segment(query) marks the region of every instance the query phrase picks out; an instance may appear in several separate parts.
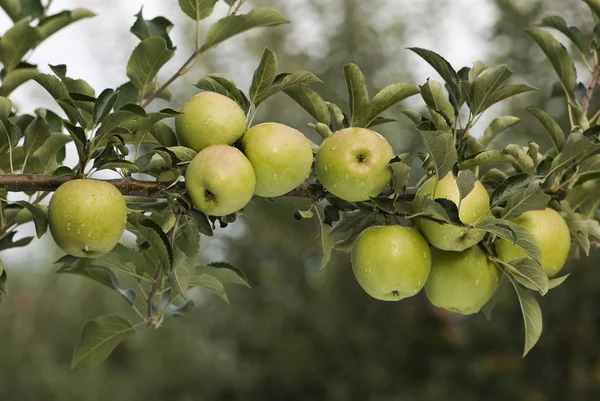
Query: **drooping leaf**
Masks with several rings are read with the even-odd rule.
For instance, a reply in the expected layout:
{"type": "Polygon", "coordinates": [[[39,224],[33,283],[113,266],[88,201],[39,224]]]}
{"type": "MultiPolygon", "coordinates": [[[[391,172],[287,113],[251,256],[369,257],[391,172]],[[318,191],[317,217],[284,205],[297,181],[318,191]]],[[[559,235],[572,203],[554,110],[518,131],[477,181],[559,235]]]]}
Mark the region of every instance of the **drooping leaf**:
{"type": "Polygon", "coordinates": [[[221,298],[224,301],[229,304],[229,301],[222,282],[216,278],[211,275],[207,274],[200,274],[190,279],[189,284],[190,287],[199,287],[207,289],[211,291],[221,298]]]}
{"type": "Polygon", "coordinates": [[[556,150],[560,152],[563,148],[565,144],[565,135],[563,131],[556,121],[552,118],[549,114],[542,110],[534,107],[525,107],[524,109],[533,115],[542,125],[548,134],[556,150]]]}
{"type": "Polygon", "coordinates": [[[394,194],[394,201],[401,195],[409,181],[409,177],[411,168],[406,164],[400,161],[390,163],[393,172],[394,194]]]}
{"type": "Polygon", "coordinates": [[[558,75],[558,76],[568,93],[571,93],[577,84],[577,77],[574,64],[565,47],[549,33],[539,29],[527,29],[526,31],[538,45],[546,55],[550,61],[558,75]]]}
{"type": "Polygon", "coordinates": [[[8,249],[22,247],[26,246],[30,244],[34,237],[28,236],[30,237],[23,237],[15,241],[13,241],[14,236],[18,233],[15,231],[13,231],[4,235],[0,240],[0,251],[8,249]]]}
{"type": "Polygon", "coordinates": [[[524,322],[525,332],[525,341],[523,357],[535,346],[541,335],[543,325],[541,309],[534,295],[530,292],[521,288],[511,276],[508,276],[517,294],[521,308],[524,322]]]}
{"type": "Polygon", "coordinates": [[[600,149],[600,144],[594,144],[587,139],[581,132],[574,132],[569,135],[561,152],[552,162],[552,168],[557,170],[557,169],[565,167],[571,163],[581,160],[587,155],[599,149],[600,149]]]}
{"type": "Polygon", "coordinates": [[[249,109],[249,102],[245,95],[239,90],[233,80],[227,76],[222,74],[208,74],[198,81],[195,86],[200,89],[216,92],[228,97],[235,101],[246,111],[249,109]]]}
{"type": "Polygon", "coordinates": [[[548,291],[549,280],[542,266],[537,262],[531,259],[525,258],[509,262],[504,262],[497,259],[502,265],[506,267],[506,271],[512,275],[515,280],[528,289],[538,292],[542,295],[545,295],[548,291]]]}
{"type": "Polygon", "coordinates": [[[478,180],[474,173],[469,170],[461,171],[456,178],[456,182],[459,190],[461,202],[467,197],[474,188],[475,184],[478,180]]]}
{"type": "Polygon", "coordinates": [[[223,283],[228,283],[241,285],[250,288],[247,277],[242,270],[226,262],[216,262],[206,265],[199,265],[194,268],[197,275],[208,274],[223,283]]]}
{"type": "Polygon", "coordinates": [[[48,225],[47,217],[46,213],[40,206],[32,204],[28,202],[24,201],[17,201],[15,203],[25,208],[32,214],[34,221],[36,232],[37,237],[40,238],[44,235],[47,229],[48,225]]]}
{"type": "Polygon", "coordinates": [[[543,18],[541,22],[538,24],[539,26],[552,28],[557,30],[566,36],[579,50],[583,52],[585,43],[585,37],[579,28],[573,26],[569,26],[564,19],[564,18],[558,15],[551,15],[543,18]]]}
{"type": "Polygon", "coordinates": [[[158,225],[152,220],[148,218],[134,215],[130,215],[128,219],[128,227],[141,236],[143,240],[147,242],[156,253],[160,262],[165,270],[170,270],[173,265],[173,251],[170,243],[166,235],[159,225],[158,225]]]}
{"type": "Polygon", "coordinates": [[[331,234],[331,230],[329,226],[325,224],[321,215],[317,209],[316,213],[319,221],[320,231],[319,238],[322,252],[322,256],[320,265],[320,269],[324,269],[328,264],[331,258],[331,253],[335,246],[335,243],[331,234]]]}
{"type": "Polygon", "coordinates": [[[330,121],[330,115],[328,105],[318,93],[307,87],[300,85],[285,89],[284,92],[298,104],[314,118],[319,122],[328,125],[330,121]]]}
{"type": "Polygon", "coordinates": [[[541,254],[535,238],[526,230],[517,224],[511,221],[503,219],[490,219],[480,223],[476,226],[478,229],[492,233],[512,243],[523,250],[530,258],[539,264],[541,261],[541,254]]]}
{"type": "Polygon", "coordinates": [[[443,131],[426,131],[420,130],[424,142],[435,168],[436,177],[439,179],[443,178],[448,172],[450,172],[458,160],[458,156],[455,148],[453,135],[451,133],[443,131]]]}
{"type": "Polygon", "coordinates": [[[0,96],[7,96],[20,86],[40,73],[36,68],[16,68],[6,74],[2,80],[2,86],[0,86],[0,96]]]}
{"type": "Polygon", "coordinates": [[[135,328],[128,320],[122,317],[114,315],[105,315],[93,320],[88,321],[84,326],[79,340],[75,348],[71,364],[71,369],[78,367],[90,368],[98,365],[106,359],[121,342],[135,333],[135,328]]]}

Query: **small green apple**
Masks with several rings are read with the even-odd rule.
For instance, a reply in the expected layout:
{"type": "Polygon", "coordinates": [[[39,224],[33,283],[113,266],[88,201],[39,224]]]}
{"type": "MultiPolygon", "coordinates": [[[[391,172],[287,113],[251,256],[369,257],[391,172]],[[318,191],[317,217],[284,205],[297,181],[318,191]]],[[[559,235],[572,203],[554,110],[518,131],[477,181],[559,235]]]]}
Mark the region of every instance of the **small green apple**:
{"type": "MultiPolygon", "coordinates": [[[[416,207],[421,199],[428,195],[436,199],[449,199],[458,206],[459,218],[464,224],[472,225],[493,217],[489,208],[490,199],[488,193],[478,180],[471,192],[461,201],[459,189],[454,175],[450,172],[436,184],[436,177],[429,178],[418,190],[413,203],[416,207]]],[[[443,224],[421,218],[416,218],[416,225],[431,244],[437,248],[448,251],[462,251],[480,242],[485,235],[484,231],[476,230],[471,228],[454,226],[449,224],[443,224]]]]}
{"type": "Polygon", "coordinates": [[[255,174],[251,164],[241,151],[234,147],[227,145],[213,145],[204,149],[197,154],[187,167],[185,177],[185,185],[195,207],[207,215],[222,216],[234,213],[246,206],[251,199],[255,190],[256,180],[255,174]]]}
{"type": "MultiPolygon", "coordinates": [[[[530,233],[536,241],[539,247],[541,254],[541,264],[548,277],[553,277],[562,269],[568,257],[570,248],[570,234],[569,229],[565,221],[558,212],[547,207],[545,210],[534,210],[526,212],[512,220],[530,233]]],[[[526,253],[520,248],[506,240],[501,240],[496,243],[495,248],[499,258],[506,262],[510,262],[516,260],[528,257],[526,253]]]]}
{"type": "Polygon", "coordinates": [[[399,226],[376,226],[364,230],[356,240],[351,253],[352,266],[356,278],[361,287],[372,297],[380,300],[391,301],[397,301],[414,295],[420,291],[425,284],[431,268],[431,256],[429,244],[416,229],[399,226]]]}
{"type": "Polygon", "coordinates": [[[234,143],[244,134],[246,127],[246,120],[245,113],[236,102],[223,95],[213,92],[202,92],[189,100],[180,110],[184,114],[178,115],[175,119],[176,133],[181,144],[199,152],[206,147],[217,144],[225,144],[230,145],[234,143]]]}
{"type": "Polygon", "coordinates": [[[392,177],[392,170],[388,163],[394,156],[393,149],[385,138],[376,132],[368,129],[360,128],[347,128],[336,132],[324,140],[317,154],[316,161],[316,172],[319,180],[328,191],[340,198],[351,202],[366,201],[369,197],[379,195],[389,183],[392,177]]]}
{"type": "Polygon", "coordinates": [[[116,187],[109,183],[103,181],[88,179],[79,179],[64,183],[55,192],[49,203],[48,212],[48,220],[50,231],[55,242],[64,252],[74,256],[86,258],[95,258],[110,252],[119,241],[125,229],[127,218],[127,208],[124,198],[116,187]]]}
{"type": "Polygon", "coordinates": [[[491,298],[499,285],[500,271],[487,257],[479,246],[474,246],[461,252],[444,251],[432,247],[432,263],[431,272],[425,286],[425,293],[432,304],[450,311],[466,315],[477,313],[491,298]]]}
{"type": "Polygon", "coordinates": [[[300,185],[309,176],[313,160],[313,155],[310,141],[299,131],[285,125],[276,123],[264,123],[250,128],[242,137],[241,146],[244,153],[252,165],[256,174],[256,184],[255,193],[260,196],[267,197],[274,197],[283,195],[300,185]]]}

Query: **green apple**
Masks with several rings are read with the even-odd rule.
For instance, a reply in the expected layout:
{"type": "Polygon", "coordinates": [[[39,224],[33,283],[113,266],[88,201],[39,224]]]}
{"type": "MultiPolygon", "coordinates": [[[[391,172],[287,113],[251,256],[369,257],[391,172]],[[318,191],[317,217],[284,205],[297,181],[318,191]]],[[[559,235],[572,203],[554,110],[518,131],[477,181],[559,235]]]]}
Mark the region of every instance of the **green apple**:
{"type": "Polygon", "coordinates": [[[245,113],[236,102],[223,95],[213,92],[202,92],[189,100],[179,111],[183,113],[175,118],[176,133],[181,144],[199,152],[206,147],[217,144],[234,144],[244,134],[246,127],[246,120],[245,113]]]}
{"type": "Polygon", "coordinates": [[[461,252],[453,252],[432,248],[432,263],[430,275],[425,285],[425,293],[432,304],[450,311],[466,315],[477,313],[491,298],[499,285],[500,271],[487,257],[479,246],[474,246],[461,252]]]}
{"type": "Polygon", "coordinates": [[[393,149],[385,138],[372,130],[361,128],[347,128],[336,132],[324,140],[317,154],[316,161],[316,172],[319,180],[329,192],[342,199],[354,202],[369,200],[369,196],[378,196],[389,183],[392,177],[392,170],[388,163],[394,156],[393,149]]]}
{"type": "MultiPolygon", "coordinates": [[[[488,193],[478,180],[471,192],[461,201],[459,189],[454,175],[450,172],[438,182],[435,177],[428,179],[418,190],[414,198],[415,212],[419,212],[418,207],[419,201],[428,195],[434,199],[448,199],[458,205],[459,217],[462,223],[469,225],[474,225],[493,216],[489,208],[490,199],[488,193]]],[[[416,224],[430,244],[440,249],[448,251],[462,251],[480,242],[485,235],[484,231],[476,230],[471,228],[454,226],[449,224],[443,224],[417,217],[416,224]]]]}
{"type": "Polygon", "coordinates": [[[187,167],[185,177],[186,188],[196,208],[206,214],[216,216],[225,216],[236,212],[248,204],[254,194],[256,183],[256,177],[251,164],[241,151],[234,147],[226,145],[213,145],[204,149],[197,154],[187,167]]]}
{"type": "Polygon", "coordinates": [[[352,267],[356,278],[361,287],[372,297],[380,300],[391,301],[397,301],[414,295],[422,289],[428,277],[431,266],[431,255],[429,245],[419,232],[413,228],[398,226],[376,226],[364,230],[356,240],[351,253],[352,267]]]}
{"type": "MultiPolygon", "coordinates": [[[[539,247],[541,254],[541,264],[548,277],[553,277],[562,269],[568,257],[570,248],[570,234],[569,229],[565,221],[558,212],[547,207],[545,210],[535,210],[526,212],[512,220],[530,233],[536,241],[539,247]]],[[[520,248],[506,240],[501,240],[496,243],[495,248],[499,258],[506,262],[510,262],[516,260],[528,257],[526,253],[520,248]]]]}
{"type": "Polygon", "coordinates": [[[88,179],[79,179],[64,183],[56,190],[50,201],[48,209],[48,220],[50,231],[55,242],[64,252],[74,256],[86,258],[95,258],[110,252],[119,241],[125,229],[127,218],[127,208],[124,198],[116,187],[109,183],[103,181],[88,179]]]}
{"type": "Polygon", "coordinates": [[[309,176],[313,160],[313,155],[310,141],[299,131],[285,125],[276,123],[264,123],[250,128],[243,136],[241,142],[242,150],[253,166],[256,176],[256,183],[255,194],[264,197],[274,197],[283,195],[300,185],[309,176]]]}

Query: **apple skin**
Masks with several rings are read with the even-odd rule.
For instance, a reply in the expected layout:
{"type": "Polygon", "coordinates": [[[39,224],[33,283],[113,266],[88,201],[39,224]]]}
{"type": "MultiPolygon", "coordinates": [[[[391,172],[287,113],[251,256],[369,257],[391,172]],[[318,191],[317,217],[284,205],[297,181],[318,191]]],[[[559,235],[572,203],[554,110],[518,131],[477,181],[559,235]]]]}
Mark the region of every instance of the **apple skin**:
{"type": "MultiPolygon", "coordinates": [[[[528,211],[516,218],[511,220],[527,230],[535,239],[539,247],[541,254],[541,263],[544,270],[548,277],[553,277],[562,269],[568,257],[570,248],[570,231],[563,217],[556,211],[550,208],[543,210],[538,210],[528,211]]],[[[496,243],[495,248],[499,258],[506,262],[510,262],[516,260],[528,257],[523,250],[506,240],[501,240],[496,243]]]]}
{"type": "Polygon", "coordinates": [[[384,137],[372,130],[361,128],[346,128],[336,132],[324,140],[317,154],[316,161],[316,172],[319,180],[328,191],[338,197],[347,201],[355,202],[369,200],[369,196],[378,196],[389,183],[392,177],[392,170],[388,163],[394,156],[393,149],[384,137]]]}
{"type": "Polygon", "coordinates": [[[429,245],[419,232],[414,228],[399,226],[375,226],[364,230],[356,240],[351,253],[352,266],[356,278],[361,287],[373,298],[386,301],[396,301],[415,295],[423,288],[430,272],[431,264],[431,255],[429,245]]]}
{"type": "Polygon", "coordinates": [[[175,124],[177,136],[181,144],[198,152],[211,145],[220,144],[232,145],[243,135],[246,129],[246,120],[245,113],[236,102],[223,95],[213,92],[202,92],[189,100],[179,111],[185,114],[178,115],[175,119],[175,124]]]}
{"type": "Polygon", "coordinates": [[[55,242],[64,252],[71,255],[84,258],[96,258],[110,252],[119,241],[125,229],[127,218],[127,208],[124,198],[116,187],[106,182],[89,179],[77,179],[63,184],[56,190],[50,201],[48,209],[48,220],[50,231],[55,242]]]}
{"type": "Polygon", "coordinates": [[[285,125],[276,123],[263,123],[250,128],[243,136],[241,142],[242,150],[253,166],[256,176],[256,183],[255,194],[264,197],[275,197],[283,195],[297,187],[306,180],[310,173],[313,160],[313,154],[310,141],[299,131],[285,125]]]}
{"type": "Polygon", "coordinates": [[[196,208],[207,215],[224,216],[237,212],[249,203],[255,191],[256,177],[251,164],[241,151],[234,147],[227,145],[213,145],[204,149],[197,154],[187,167],[185,177],[186,188],[196,208]]]}
{"type": "MultiPolygon", "coordinates": [[[[462,251],[473,246],[482,240],[485,235],[484,231],[463,227],[459,227],[448,224],[443,224],[417,217],[416,224],[430,244],[437,248],[448,251],[462,251]]],[[[459,209],[459,218],[465,224],[475,224],[493,217],[489,208],[490,199],[489,195],[481,183],[477,181],[472,191],[461,201],[459,209]]],[[[417,205],[419,200],[428,195],[432,196],[435,188],[435,199],[445,198],[450,200],[459,206],[460,194],[454,175],[450,172],[442,178],[436,186],[436,178],[432,177],[425,182],[416,193],[413,205],[417,205]]]]}
{"type": "Polygon", "coordinates": [[[479,246],[474,246],[461,252],[444,251],[436,248],[432,248],[432,265],[430,274],[425,286],[426,296],[433,305],[447,310],[465,315],[477,313],[491,298],[498,287],[501,274],[500,270],[490,261],[479,246]]]}

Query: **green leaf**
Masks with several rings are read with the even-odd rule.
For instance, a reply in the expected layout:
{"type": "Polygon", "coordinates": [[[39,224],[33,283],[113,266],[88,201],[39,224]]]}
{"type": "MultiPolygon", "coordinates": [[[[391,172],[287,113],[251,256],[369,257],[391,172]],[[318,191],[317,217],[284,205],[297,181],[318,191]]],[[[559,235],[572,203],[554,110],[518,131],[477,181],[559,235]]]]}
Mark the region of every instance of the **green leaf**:
{"type": "Polygon", "coordinates": [[[216,262],[206,265],[199,265],[194,268],[197,275],[201,275],[206,274],[211,276],[223,283],[228,283],[240,285],[251,288],[245,275],[242,270],[226,262],[216,262]]]}
{"type": "Polygon", "coordinates": [[[208,30],[203,47],[206,48],[211,48],[216,46],[222,42],[236,35],[254,28],[275,26],[288,23],[290,22],[282,15],[278,12],[272,9],[259,7],[253,9],[247,14],[235,15],[231,15],[221,19],[212,25],[208,30]]]}
{"type": "Polygon", "coordinates": [[[119,96],[119,92],[109,88],[103,91],[98,97],[94,106],[93,113],[93,121],[97,124],[101,122],[110,112],[116,103],[119,96]]]}
{"type": "Polygon", "coordinates": [[[498,263],[502,264],[515,280],[528,289],[538,292],[542,295],[545,295],[548,291],[549,280],[541,265],[532,259],[524,258],[509,262],[505,262],[499,259],[493,259],[498,263]]]}
{"type": "Polygon", "coordinates": [[[174,266],[172,271],[169,276],[169,280],[171,287],[170,299],[173,299],[180,294],[184,299],[187,299],[186,295],[188,291],[190,278],[195,276],[191,258],[184,253],[181,249],[175,247],[174,252],[174,266]]]}
{"type": "Polygon", "coordinates": [[[592,12],[596,15],[597,18],[600,19],[600,0],[583,0],[590,8],[592,12]]]}
{"type": "Polygon", "coordinates": [[[72,124],[80,123],[82,127],[87,128],[87,123],[77,106],[73,101],[65,84],[60,79],[53,75],[47,74],[40,74],[33,78],[33,79],[46,89],[52,97],[56,100],[58,105],[63,109],[72,124]]]}
{"type": "Polygon", "coordinates": [[[505,197],[506,205],[501,216],[505,219],[516,218],[527,211],[534,210],[543,210],[546,208],[551,197],[543,192],[538,182],[533,182],[526,187],[514,191],[505,197]]]}
{"type": "Polygon", "coordinates": [[[469,70],[469,77],[468,75],[469,82],[473,83],[474,80],[482,73],[489,68],[487,66],[484,62],[477,60],[479,61],[477,61],[473,63],[473,67],[469,70]]]}
{"type": "Polygon", "coordinates": [[[172,268],[174,259],[172,247],[164,231],[152,220],[148,218],[131,215],[130,216],[127,221],[133,226],[133,230],[140,234],[143,239],[149,243],[152,249],[156,252],[160,262],[165,270],[169,270],[172,268]]]}
{"type": "Polygon", "coordinates": [[[474,173],[469,170],[461,171],[456,178],[456,182],[459,190],[461,202],[467,197],[474,188],[475,184],[478,180],[474,173]]]}
{"type": "Polygon", "coordinates": [[[22,247],[26,246],[30,244],[34,237],[25,237],[21,238],[16,241],[13,241],[14,236],[18,233],[15,231],[13,231],[3,236],[5,237],[0,238],[0,251],[8,249],[22,247]]]}
{"type": "Polygon", "coordinates": [[[330,121],[330,115],[328,105],[318,93],[307,87],[299,85],[285,90],[283,91],[298,104],[314,118],[319,122],[328,125],[330,121]]]}
{"type": "Polygon", "coordinates": [[[59,151],[64,148],[66,144],[72,141],[70,136],[57,132],[53,132],[43,145],[34,152],[30,158],[28,164],[32,172],[43,174],[50,174],[56,169],[57,165],[56,156],[59,151]]]}
{"type": "Polygon", "coordinates": [[[274,83],[265,95],[264,97],[257,100],[257,104],[261,102],[265,99],[279,92],[284,91],[295,86],[308,84],[311,83],[322,83],[322,81],[311,72],[303,70],[300,70],[293,73],[289,73],[279,74],[275,79],[274,83]]]}
{"type": "Polygon", "coordinates": [[[145,20],[143,17],[143,6],[136,15],[137,19],[129,31],[132,33],[142,41],[154,36],[162,37],[167,44],[167,49],[175,49],[168,34],[174,25],[167,18],[160,16],[156,17],[151,20],[145,20]]]}
{"type": "Polygon", "coordinates": [[[596,154],[591,156],[583,161],[579,167],[577,174],[581,177],[583,176],[600,173],[600,155],[596,154]]]}
{"type": "Polygon", "coordinates": [[[335,248],[342,251],[347,252],[351,250],[355,240],[362,231],[376,223],[377,216],[373,213],[369,213],[359,210],[344,214],[340,221],[333,227],[330,234],[335,242],[335,248]]]}
{"type": "Polygon", "coordinates": [[[104,118],[101,125],[96,134],[96,138],[103,138],[108,136],[120,127],[124,127],[125,125],[133,120],[140,120],[144,117],[134,112],[127,110],[122,109],[109,114],[104,118]]]}
{"type": "Polygon", "coordinates": [[[538,89],[534,87],[524,84],[511,84],[498,89],[490,95],[488,97],[484,105],[482,106],[484,110],[488,109],[493,105],[499,102],[514,96],[524,93],[532,91],[537,91],[538,89]]]}
{"type": "Polygon", "coordinates": [[[24,142],[23,146],[27,157],[34,152],[44,144],[50,137],[50,132],[49,125],[44,118],[37,117],[26,127],[24,134],[24,142]]]}
{"type": "Polygon", "coordinates": [[[573,162],[583,159],[587,155],[592,153],[600,148],[600,144],[594,144],[587,139],[581,132],[574,132],[569,135],[561,152],[552,162],[552,168],[558,170],[556,169],[562,168],[573,162]]]}
{"type": "Polygon", "coordinates": [[[590,234],[590,225],[584,219],[581,214],[577,213],[567,210],[563,210],[561,214],[565,220],[569,229],[572,238],[580,245],[581,249],[585,252],[586,256],[589,256],[590,246],[590,242],[589,238],[590,234]]]}
{"type": "Polygon", "coordinates": [[[44,235],[46,231],[48,226],[48,222],[46,212],[40,207],[24,201],[17,201],[15,203],[27,209],[32,214],[34,221],[36,232],[37,237],[40,238],[44,235]]]}
{"type": "Polygon", "coordinates": [[[548,134],[556,150],[560,152],[563,148],[565,144],[565,135],[563,131],[556,121],[552,118],[549,114],[542,110],[534,107],[527,107],[523,108],[530,113],[541,123],[545,130],[548,134]]]}
{"type": "Polygon", "coordinates": [[[106,315],[93,320],[88,321],[84,326],[79,340],[75,348],[71,364],[71,369],[78,367],[90,368],[98,365],[106,359],[121,342],[135,333],[135,328],[128,320],[122,317],[114,315],[106,315]]]}
{"type": "Polygon", "coordinates": [[[319,236],[322,253],[322,257],[320,265],[320,269],[324,269],[328,264],[331,258],[331,253],[335,246],[335,243],[331,234],[329,226],[325,224],[321,215],[317,209],[316,212],[319,222],[320,228],[320,232],[319,236]]]}
{"type": "Polygon", "coordinates": [[[563,276],[550,279],[549,282],[548,288],[549,290],[557,287],[566,281],[570,274],[567,274],[563,276]]]}
{"type": "Polygon", "coordinates": [[[17,68],[7,73],[2,80],[2,85],[0,88],[0,96],[7,96],[13,91],[21,85],[39,74],[39,71],[35,68],[17,68]]]}
{"type": "Polygon", "coordinates": [[[351,127],[359,123],[359,111],[364,108],[369,104],[369,97],[367,89],[365,77],[359,67],[355,64],[348,64],[344,66],[344,73],[348,92],[349,106],[351,121],[351,127]]]}
{"type": "Polygon", "coordinates": [[[0,0],[0,6],[6,13],[10,17],[13,22],[19,21],[22,11],[21,0],[0,0]]]}
{"type": "Polygon", "coordinates": [[[228,97],[237,102],[243,109],[247,111],[249,107],[249,101],[241,91],[237,87],[233,80],[224,74],[208,74],[195,84],[196,87],[200,89],[216,92],[228,97]]]}
{"type": "Polygon", "coordinates": [[[260,63],[254,73],[249,93],[251,103],[257,105],[266,98],[266,96],[271,88],[277,74],[277,60],[275,54],[270,49],[266,48],[262,56],[260,63]]]}
{"type": "Polygon", "coordinates": [[[155,77],[162,66],[173,57],[174,51],[167,47],[167,42],[161,37],[155,36],[144,40],[135,48],[127,64],[127,75],[131,81],[140,92],[143,99],[153,87],[155,77]]]}
{"type": "Polygon", "coordinates": [[[539,29],[527,29],[526,31],[538,45],[546,55],[550,61],[558,75],[558,77],[569,94],[571,94],[577,83],[577,77],[574,64],[565,47],[549,33],[539,29]]]}
{"type": "Polygon", "coordinates": [[[12,104],[11,100],[6,97],[0,97],[0,120],[7,120],[10,115],[12,111],[12,104]]]}
{"type": "Polygon", "coordinates": [[[478,224],[475,228],[489,232],[510,242],[523,250],[531,258],[539,264],[541,261],[541,254],[535,238],[525,229],[512,221],[500,219],[489,219],[478,224]]]}
{"type": "MultiPolygon", "coordinates": [[[[93,264],[97,266],[101,266],[119,271],[130,276],[133,273],[143,273],[147,271],[148,267],[146,266],[146,262],[139,250],[130,248],[118,242],[117,245],[108,253],[100,257],[93,260],[93,264]]],[[[128,301],[129,301],[133,298],[127,297],[128,301]]],[[[130,293],[135,294],[132,290],[130,293]]]]}
{"type": "Polygon", "coordinates": [[[491,97],[507,79],[511,77],[513,73],[506,65],[499,65],[499,66],[486,70],[474,80],[471,88],[470,101],[470,108],[474,116],[483,113],[486,109],[491,97]]]}
{"type": "Polygon", "coordinates": [[[488,146],[496,136],[505,130],[519,123],[520,119],[516,117],[512,116],[500,116],[502,117],[495,118],[486,129],[483,134],[481,138],[479,138],[479,142],[484,148],[488,146]]]}
{"type": "MultiPolygon", "coordinates": [[[[409,97],[419,93],[419,88],[415,85],[398,82],[399,83],[392,84],[384,88],[366,105],[358,111],[358,122],[360,126],[365,127],[369,126],[380,114],[395,104],[409,97]]],[[[453,114],[451,116],[453,119],[453,114]]]]}
{"type": "MultiPolygon", "coordinates": [[[[347,118],[340,108],[336,104],[328,102],[325,103],[329,112],[329,117],[328,115],[327,120],[331,122],[334,126],[335,131],[348,127],[347,118]]],[[[323,121],[319,121],[322,123],[328,125],[328,123],[324,123],[323,121]]]]}
{"type": "Polygon", "coordinates": [[[19,64],[21,60],[38,42],[42,37],[39,29],[29,26],[30,18],[23,18],[12,26],[0,39],[0,60],[8,72],[12,71],[19,64]]]}
{"type": "Polygon", "coordinates": [[[446,83],[452,96],[456,99],[462,99],[461,90],[459,85],[460,79],[457,73],[447,60],[435,52],[425,49],[415,47],[407,48],[421,57],[435,69],[446,83]]]}
{"type": "Polygon", "coordinates": [[[429,131],[419,130],[422,136],[426,147],[434,165],[437,179],[443,178],[447,173],[451,171],[453,167],[457,162],[458,158],[454,142],[454,138],[451,133],[443,131],[429,131]]]}
{"type": "Polygon", "coordinates": [[[182,11],[191,18],[196,21],[198,21],[206,18],[212,14],[214,7],[218,0],[179,0],[179,5],[182,11]]]}
{"type": "Polygon", "coordinates": [[[569,26],[566,22],[563,17],[556,15],[553,15],[544,17],[538,25],[544,27],[552,28],[557,30],[563,34],[582,52],[584,51],[585,41],[585,37],[579,28],[573,26],[569,26]]]}
{"type": "Polygon", "coordinates": [[[57,14],[46,17],[41,20],[38,27],[42,35],[42,40],[46,39],[53,34],[71,24],[82,19],[94,17],[97,14],[87,9],[81,8],[77,8],[71,11],[64,11],[57,14]]]}
{"type": "Polygon", "coordinates": [[[119,92],[119,96],[115,105],[114,106],[114,110],[116,111],[127,105],[127,104],[134,103],[138,100],[139,96],[139,91],[131,81],[128,82],[118,87],[117,90],[119,92]]]}
{"type": "Polygon", "coordinates": [[[200,274],[190,279],[189,286],[192,287],[198,287],[205,288],[211,291],[220,297],[224,301],[229,304],[229,301],[227,296],[223,284],[219,280],[212,276],[208,274],[200,274]]]}
{"type": "Polygon", "coordinates": [[[535,346],[541,335],[543,325],[541,309],[534,295],[531,293],[521,288],[513,278],[509,274],[509,278],[517,294],[521,308],[524,321],[525,331],[525,341],[523,357],[535,346]]]}
{"type": "Polygon", "coordinates": [[[438,112],[447,119],[451,124],[454,123],[455,115],[455,111],[445,92],[441,83],[434,80],[428,79],[426,84],[419,87],[423,99],[428,107],[438,112]]]}
{"type": "Polygon", "coordinates": [[[411,168],[406,164],[402,162],[399,161],[390,163],[393,173],[394,193],[394,201],[401,195],[409,181],[409,177],[411,168]]]}

